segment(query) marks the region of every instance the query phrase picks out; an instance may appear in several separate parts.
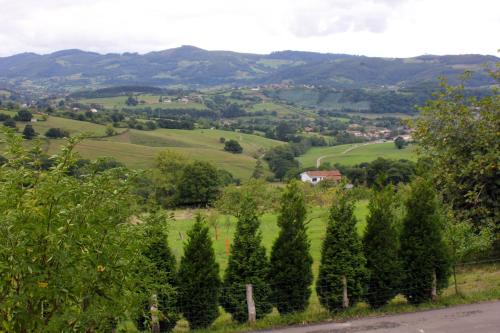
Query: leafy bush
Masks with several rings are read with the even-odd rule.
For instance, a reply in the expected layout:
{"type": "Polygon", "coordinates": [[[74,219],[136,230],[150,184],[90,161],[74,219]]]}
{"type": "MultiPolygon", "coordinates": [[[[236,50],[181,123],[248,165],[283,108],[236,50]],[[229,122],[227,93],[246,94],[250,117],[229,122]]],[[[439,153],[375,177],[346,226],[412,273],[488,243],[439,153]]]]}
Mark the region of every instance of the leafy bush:
{"type": "Polygon", "coordinates": [[[242,147],[239,143],[238,141],[231,139],[232,140],[225,141],[224,150],[233,153],[238,154],[243,152],[243,148],[242,147]]]}
{"type": "Polygon", "coordinates": [[[50,129],[46,131],[45,136],[49,138],[60,138],[69,137],[69,132],[60,128],[50,128],[50,129]]]}

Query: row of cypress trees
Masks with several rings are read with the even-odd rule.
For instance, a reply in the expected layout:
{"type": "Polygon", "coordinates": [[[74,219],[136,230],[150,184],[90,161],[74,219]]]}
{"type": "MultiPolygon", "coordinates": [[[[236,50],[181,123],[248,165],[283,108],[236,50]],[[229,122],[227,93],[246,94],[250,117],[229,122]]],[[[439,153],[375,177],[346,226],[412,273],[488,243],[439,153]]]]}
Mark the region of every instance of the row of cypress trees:
{"type": "MultiPolygon", "coordinates": [[[[354,215],[354,201],[344,192],[332,206],[322,250],[316,289],[321,304],[330,311],[339,310],[365,299],[372,307],[380,307],[402,292],[411,303],[420,303],[431,299],[433,290],[446,286],[450,270],[441,234],[438,201],[431,185],[423,179],[418,179],[412,184],[405,202],[405,214],[401,223],[396,213],[394,188],[388,186],[375,193],[370,201],[365,235],[362,239],[357,232],[357,221],[354,215]]],[[[282,197],[278,224],[280,232],[273,246],[269,260],[263,245],[256,203],[250,194],[244,197],[237,215],[238,220],[226,271],[221,281],[208,227],[199,215],[188,235],[176,280],[178,307],[193,329],[209,326],[219,315],[219,303],[236,321],[245,322],[248,316],[245,289],[246,284],[253,284],[257,318],[263,317],[276,307],[281,314],[303,311],[307,308],[312,290],[313,279],[309,240],[307,236],[306,205],[303,192],[297,182],[290,182],[282,197]]]]}

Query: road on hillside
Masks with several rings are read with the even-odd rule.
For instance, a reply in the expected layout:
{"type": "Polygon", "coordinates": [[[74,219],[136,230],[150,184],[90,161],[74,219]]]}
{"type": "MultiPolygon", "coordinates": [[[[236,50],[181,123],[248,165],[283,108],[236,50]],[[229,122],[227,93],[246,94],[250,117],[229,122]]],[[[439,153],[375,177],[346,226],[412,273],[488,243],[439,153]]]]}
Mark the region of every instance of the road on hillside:
{"type": "Polygon", "coordinates": [[[306,326],[301,326],[279,329],[264,331],[259,331],[259,333],[361,333],[365,332],[386,333],[500,333],[500,301],[476,304],[459,306],[443,309],[404,314],[354,320],[340,323],[331,323],[306,326]]]}

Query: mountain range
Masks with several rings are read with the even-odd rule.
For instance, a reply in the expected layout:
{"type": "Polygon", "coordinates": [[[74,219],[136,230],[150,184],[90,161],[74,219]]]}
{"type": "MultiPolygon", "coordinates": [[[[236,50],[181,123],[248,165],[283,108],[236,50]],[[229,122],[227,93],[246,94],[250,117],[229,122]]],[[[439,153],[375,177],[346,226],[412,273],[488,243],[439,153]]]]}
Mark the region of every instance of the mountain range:
{"type": "Polygon", "coordinates": [[[293,51],[281,51],[264,55],[226,51],[210,51],[191,46],[182,47],[143,54],[133,53],[116,53],[102,54],[74,49],[60,51],[43,55],[32,53],[24,53],[6,57],[0,57],[0,86],[51,91],[70,91],[120,85],[144,85],[148,86],[202,88],[222,86],[245,86],[261,84],[280,83],[319,85],[335,88],[372,88],[392,86],[400,87],[416,85],[436,80],[438,76],[443,75],[454,80],[467,69],[477,72],[469,83],[472,86],[484,86],[492,83],[484,70],[484,65],[500,61],[499,57],[473,54],[440,56],[426,55],[409,58],[382,58],[340,54],[293,51]]]}

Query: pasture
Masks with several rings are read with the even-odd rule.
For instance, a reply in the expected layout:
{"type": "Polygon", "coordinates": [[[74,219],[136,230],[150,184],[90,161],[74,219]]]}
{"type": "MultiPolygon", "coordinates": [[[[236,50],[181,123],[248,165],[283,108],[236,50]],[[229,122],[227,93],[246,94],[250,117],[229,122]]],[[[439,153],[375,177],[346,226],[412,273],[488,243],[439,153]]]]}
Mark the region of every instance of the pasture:
{"type": "Polygon", "coordinates": [[[354,165],[359,163],[372,161],[379,157],[391,159],[406,159],[416,161],[416,145],[413,144],[408,146],[403,149],[397,149],[392,141],[391,142],[364,144],[351,144],[328,147],[313,147],[305,154],[299,157],[298,159],[302,167],[311,167],[316,166],[317,159],[322,157],[321,163],[327,162],[333,165],[333,164],[337,163],[345,165],[354,165]]]}
{"type": "MultiPolygon", "coordinates": [[[[251,175],[256,163],[255,157],[261,156],[266,149],[282,143],[278,141],[265,138],[260,136],[234,132],[215,130],[192,130],[158,129],[153,131],[130,130],[109,138],[97,139],[87,139],[77,145],[76,150],[82,157],[92,159],[106,156],[113,157],[131,168],[139,168],[146,169],[154,166],[155,158],[161,151],[170,150],[185,154],[188,158],[211,162],[219,168],[229,171],[236,177],[246,181],[251,175]],[[227,140],[234,139],[240,142],[244,150],[242,154],[233,154],[223,150],[224,144],[219,141],[222,136],[227,140]]],[[[57,152],[64,140],[50,140],[47,152],[52,153],[57,152]]]]}

